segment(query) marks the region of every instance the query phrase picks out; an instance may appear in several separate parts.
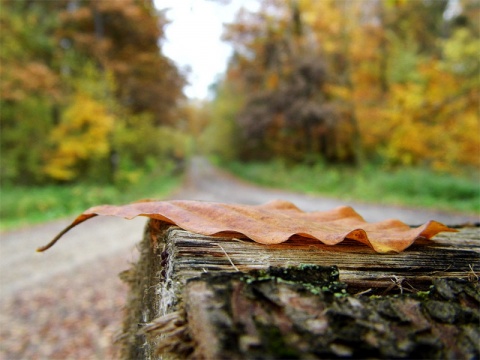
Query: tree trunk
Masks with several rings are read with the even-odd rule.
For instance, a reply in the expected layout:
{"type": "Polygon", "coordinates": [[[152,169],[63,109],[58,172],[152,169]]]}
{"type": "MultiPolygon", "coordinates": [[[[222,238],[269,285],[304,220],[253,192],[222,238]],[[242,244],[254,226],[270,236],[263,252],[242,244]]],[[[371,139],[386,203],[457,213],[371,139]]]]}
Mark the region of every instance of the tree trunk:
{"type": "Polygon", "coordinates": [[[480,269],[480,231],[479,227],[463,228],[457,233],[437,235],[434,240],[417,242],[401,254],[379,255],[367,246],[348,240],[338,245],[328,246],[313,240],[295,237],[283,244],[266,246],[246,239],[209,237],[188,232],[151,219],[140,247],[141,255],[139,262],[121,276],[132,286],[122,335],[123,357],[127,359],[186,358],[198,359],[357,358],[479,358],[480,333],[478,329],[480,297],[477,273],[480,269]]]}

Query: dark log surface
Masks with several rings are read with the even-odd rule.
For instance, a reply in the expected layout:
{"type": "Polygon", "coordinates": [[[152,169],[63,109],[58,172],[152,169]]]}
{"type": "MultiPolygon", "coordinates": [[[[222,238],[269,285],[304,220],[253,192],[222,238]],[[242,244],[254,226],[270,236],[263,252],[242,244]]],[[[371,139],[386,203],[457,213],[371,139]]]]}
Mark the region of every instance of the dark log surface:
{"type": "Polygon", "coordinates": [[[218,358],[393,358],[478,358],[480,337],[478,308],[480,301],[477,274],[480,270],[480,229],[476,227],[461,228],[457,233],[438,234],[433,240],[420,240],[400,254],[381,255],[364,245],[349,240],[331,247],[317,241],[296,237],[280,245],[263,245],[244,239],[232,237],[222,238],[194,234],[151,219],[140,248],[142,254],[139,262],[122,276],[132,287],[122,340],[125,358],[157,358],[159,354],[182,358],[186,357],[211,359],[218,358]],[[278,268],[286,274],[279,277],[278,268]]]}

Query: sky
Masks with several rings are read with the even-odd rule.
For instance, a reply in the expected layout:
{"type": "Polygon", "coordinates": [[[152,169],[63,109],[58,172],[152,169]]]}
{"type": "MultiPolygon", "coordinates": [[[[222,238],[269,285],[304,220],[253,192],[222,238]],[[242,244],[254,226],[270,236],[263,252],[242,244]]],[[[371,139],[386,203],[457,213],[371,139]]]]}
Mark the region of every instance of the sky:
{"type": "Polygon", "coordinates": [[[231,46],[220,39],[223,32],[223,24],[233,21],[235,14],[242,6],[254,10],[258,1],[252,0],[232,0],[228,1],[196,0],[155,0],[155,4],[158,9],[169,9],[166,16],[171,22],[166,28],[166,39],[163,44],[163,53],[170,58],[182,69],[189,67],[190,71],[187,78],[190,84],[185,89],[185,94],[192,99],[207,99],[209,85],[213,83],[219,75],[225,71],[228,59],[232,52],[231,46]]]}

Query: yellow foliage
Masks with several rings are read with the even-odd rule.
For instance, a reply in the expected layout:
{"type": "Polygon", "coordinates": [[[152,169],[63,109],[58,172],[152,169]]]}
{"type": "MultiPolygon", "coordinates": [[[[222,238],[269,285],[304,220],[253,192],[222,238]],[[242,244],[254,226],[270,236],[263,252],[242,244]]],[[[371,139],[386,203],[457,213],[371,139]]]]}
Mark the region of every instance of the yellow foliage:
{"type": "Polygon", "coordinates": [[[50,154],[44,169],[45,173],[54,179],[61,180],[72,180],[78,175],[79,171],[77,165],[82,161],[104,157],[110,152],[110,141],[109,136],[113,130],[114,122],[114,117],[109,114],[104,104],[98,102],[89,95],[82,93],[76,93],[72,102],[64,111],[61,123],[55,128],[51,135],[51,139],[54,149],[50,154]]]}
{"type": "Polygon", "coordinates": [[[348,101],[352,98],[352,94],[351,90],[347,87],[333,84],[330,84],[326,86],[326,90],[329,94],[337,99],[342,99],[340,100],[348,101]]]}
{"type": "MultiPolygon", "coordinates": [[[[381,87],[381,73],[382,57],[388,54],[381,27],[369,26],[361,26],[352,34],[351,55],[355,60],[352,64],[353,92],[349,98],[347,89],[333,89],[332,95],[343,100],[349,100],[354,104],[364,145],[367,151],[381,153],[390,164],[413,165],[426,165],[441,171],[455,172],[459,167],[471,166],[480,167],[480,124],[479,103],[480,81],[478,77],[479,65],[480,41],[466,28],[457,29],[451,37],[440,42],[443,50],[443,59],[416,57],[409,74],[405,74],[402,82],[395,82],[389,79],[388,87],[381,87]]],[[[390,67],[397,61],[401,61],[394,56],[390,61],[390,67]]]]}
{"type": "MultiPolygon", "coordinates": [[[[380,155],[389,164],[426,166],[443,171],[455,172],[457,168],[480,167],[480,60],[480,39],[470,20],[462,25],[446,22],[442,17],[442,6],[437,2],[398,0],[373,1],[325,0],[298,0],[289,2],[274,2],[279,21],[276,30],[285,32],[285,43],[292,43],[292,50],[286,51],[282,42],[270,35],[261,37],[262,25],[257,21],[263,17],[239,18],[235,26],[230,28],[228,39],[241,49],[249,49],[254,56],[241,56],[231,63],[226,79],[237,94],[243,94],[247,100],[253,93],[274,90],[292,74],[288,66],[309,52],[325,65],[326,76],[325,85],[315,91],[324,92],[324,103],[331,102],[336,114],[333,126],[321,128],[315,138],[326,137],[355,148],[363,148],[370,157],[380,155]],[[278,61],[273,72],[262,49],[268,49],[280,59],[291,57],[292,61],[278,61]],[[296,10],[300,16],[303,31],[295,32],[297,24],[294,16],[290,18],[284,14],[296,15],[296,10]],[[342,110],[350,116],[341,117],[342,110]],[[301,53],[302,47],[309,50],[301,53]]],[[[228,139],[235,138],[237,129],[255,125],[246,125],[234,117],[230,100],[238,112],[246,105],[219,93],[206,139],[208,147],[220,153],[216,148],[228,149],[228,139]]],[[[286,157],[295,158],[294,150],[304,151],[297,140],[305,137],[301,130],[294,132],[278,119],[273,120],[269,129],[258,142],[286,157]]],[[[466,5],[462,15],[472,14],[466,5]]]]}
{"type": "Polygon", "coordinates": [[[479,56],[480,52],[480,39],[474,37],[472,33],[466,28],[460,28],[455,31],[451,38],[442,42],[443,44],[444,54],[446,65],[452,72],[460,74],[475,74],[478,78],[478,72],[480,64],[479,56]]]}
{"type": "Polygon", "coordinates": [[[390,162],[406,165],[430,164],[435,169],[445,171],[455,172],[458,166],[480,166],[480,121],[478,113],[478,84],[465,87],[465,80],[447,71],[442,71],[437,61],[432,61],[420,67],[419,71],[425,79],[422,83],[410,83],[393,85],[384,112],[385,121],[389,126],[390,135],[385,145],[384,154],[390,162]],[[476,99],[468,93],[477,94],[476,99]]]}

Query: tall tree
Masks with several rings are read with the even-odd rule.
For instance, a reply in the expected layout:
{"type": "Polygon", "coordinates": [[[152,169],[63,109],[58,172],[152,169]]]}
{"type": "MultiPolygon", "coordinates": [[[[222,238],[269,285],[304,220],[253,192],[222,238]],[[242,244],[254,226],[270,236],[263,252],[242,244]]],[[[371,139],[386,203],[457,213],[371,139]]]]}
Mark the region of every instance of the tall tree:
{"type": "Polygon", "coordinates": [[[175,127],[179,117],[179,109],[184,98],[182,92],[184,78],[171,61],[161,53],[161,43],[166,22],[164,15],[156,11],[151,0],[66,0],[52,1],[30,0],[6,0],[0,2],[1,40],[1,88],[1,142],[0,177],[1,181],[36,183],[50,180],[72,181],[95,175],[95,179],[112,177],[105,172],[95,170],[117,164],[118,155],[131,166],[141,166],[149,162],[148,157],[159,158],[170,151],[156,137],[170,130],[161,127],[175,127]],[[90,147],[96,143],[98,147],[90,147]]]}
{"type": "Polygon", "coordinates": [[[0,178],[1,182],[12,181],[19,183],[28,183],[41,181],[45,178],[42,172],[42,154],[47,145],[49,133],[58,119],[57,105],[61,97],[61,86],[55,62],[56,56],[56,44],[52,35],[58,25],[58,18],[47,15],[55,6],[51,3],[41,4],[37,2],[15,1],[0,1],[0,22],[1,26],[0,39],[0,143],[1,154],[0,159],[0,178]]]}
{"type": "Polygon", "coordinates": [[[231,65],[244,73],[245,89],[249,95],[244,108],[238,118],[238,124],[244,136],[240,143],[244,144],[243,155],[247,157],[265,157],[280,156],[288,159],[303,160],[316,155],[323,155],[327,160],[336,161],[346,160],[352,157],[352,147],[339,136],[340,127],[348,127],[348,119],[351,115],[347,111],[343,111],[333,104],[326,90],[326,84],[333,80],[327,74],[327,64],[319,46],[311,42],[311,30],[305,26],[303,18],[304,14],[299,2],[293,1],[288,3],[271,1],[263,3],[260,13],[240,13],[236,23],[229,26],[226,37],[233,43],[237,55],[231,65]]]}
{"type": "Polygon", "coordinates": [[[167,124],[174,124],[177,116],[172,105],[177,104],[182,98],[182,88],[184,84],[184,79],[171,60],[163,55],[159,47],[164,37],[163,28],[167,22],[163,14],[158,12],[155,8],[152,0],[80,0],[72,1],[70,6],[62,12],[62,29],[59,33],[63,40],[71,43],[76,50],[96,60],[102,68],[111,70],[115,76],[117,83],[122,85],[117,88],[118,96],[122,103],[134,113],[150,112],[154,116],[156,125],[167,124]]]}
{"type": "MultiPolygon", "coordinates": [[[[478,134],[480,120],[478,114],[479,100],[478,55],[479,34],[478,17],[480,9],[476,0],[459,0],[461,11],[451,18],[444,17],[449,0],[430,1],[380,0],[346,1],[340,0],[309,0],[285,1],[264,0],[258,12],[241,12],[233,24],[228,26],[225,36],[233,45],[236,53],[230,62],[224,84],[238,94],[237,98],[245,100],[240,106],[237,122],[244,135],[240,142],[240,154],[250,158],[279,156],[296,160],[304,159],[313,153],[332,161],[359,160],[363,151],[370,158],[381,158],[386,164],[425,165],[440,170],[455,171],[457,163],[467,167],[480,165],[478,134]]],[[[220,92],[214,104],[221,104],[226,92],[220,92]]]]}

